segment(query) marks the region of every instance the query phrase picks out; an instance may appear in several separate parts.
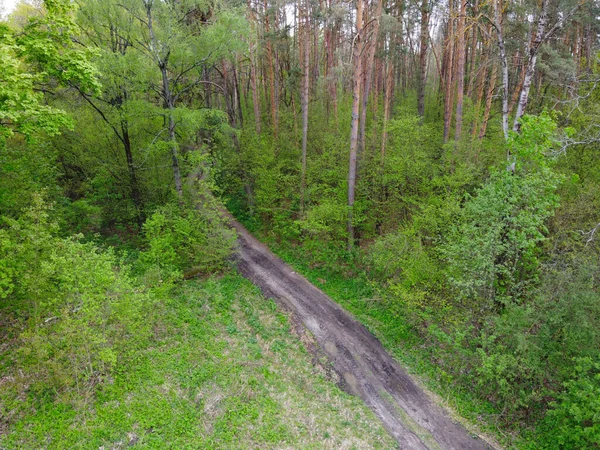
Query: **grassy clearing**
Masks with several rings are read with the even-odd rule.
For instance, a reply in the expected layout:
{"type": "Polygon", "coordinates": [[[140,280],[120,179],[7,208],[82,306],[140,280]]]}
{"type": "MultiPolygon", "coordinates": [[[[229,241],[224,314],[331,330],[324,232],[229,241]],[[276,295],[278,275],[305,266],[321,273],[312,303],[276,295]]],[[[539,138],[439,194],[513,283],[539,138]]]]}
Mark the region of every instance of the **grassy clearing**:
{"type": "Polygon", "coordinates": [[[230,274],[221,278],[183,283],[175,294],[165,299],[151,344],[130,355],[111,380],[106,380],[89,401],[77,405],[61,403],[51,396],[34,395],[11,381],[11,369],[4,366],[0,394],[0,421],[5,424],[0,440],[0,448],[65,448],[116,449],[134,445],[141,448],[218,449],[261,448],[344,449],[397,448],[376,417],[360,400],[341,391],[326,375],[326,371],[314,365],[300,338],[292,332],[288,316],[280,312],[274,302],[264,299],[252,284],[238,275],[230,274]]]}

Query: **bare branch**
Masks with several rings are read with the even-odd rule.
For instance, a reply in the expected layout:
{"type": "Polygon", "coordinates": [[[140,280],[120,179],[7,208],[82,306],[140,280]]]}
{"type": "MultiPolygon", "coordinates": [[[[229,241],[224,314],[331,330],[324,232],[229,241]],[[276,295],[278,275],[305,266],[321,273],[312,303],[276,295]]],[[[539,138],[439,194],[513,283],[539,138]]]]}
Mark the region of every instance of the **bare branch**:
{"type": "Polygon", "coordinates": [[[589,145],[593,144],[600,143],[600,124],[593,124],[588,127],[576,137],[572,137],[565,135],[559,138],[560,148],[552,153],[551,155],[554,156],[565,154],[568,148],[579,145],[589,145]]]}
{"type": "Polygon", "coordinates": [[[600,224],[599,222],[596,226],[589,231],[585,232],[581,230],[579,230],[582,235],[587,237],[586,241],[585,246],[586,247],[592,242],[594,241],[594,237],[598,229],[600,229],[600,224]]]}

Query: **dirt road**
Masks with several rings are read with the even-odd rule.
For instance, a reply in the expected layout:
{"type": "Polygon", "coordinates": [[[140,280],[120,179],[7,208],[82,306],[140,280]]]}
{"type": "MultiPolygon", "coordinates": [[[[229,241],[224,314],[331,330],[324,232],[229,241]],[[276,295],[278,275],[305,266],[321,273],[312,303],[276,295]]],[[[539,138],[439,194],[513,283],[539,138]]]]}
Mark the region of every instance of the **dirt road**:
{"type": "Polygon", "coordinates": [[[349,314],[303,277],[296,273],[249,233],[241,224],[232,219],[232,224],[238,232],[239,249],[237,259],[240,272],[260,288],[265,295],[281,302],[294,313],[315,338],[319,345],[331,361],[335,370],[341,377],[347,390],[361,397],[380,419],[387,430],[397,441],[401,449],[458,449],[491,449],[482,439],[472,436],[459,424],[455,422],[437,405],[429,397],[393,359],[384,349],[378,340],[349,314]]]}

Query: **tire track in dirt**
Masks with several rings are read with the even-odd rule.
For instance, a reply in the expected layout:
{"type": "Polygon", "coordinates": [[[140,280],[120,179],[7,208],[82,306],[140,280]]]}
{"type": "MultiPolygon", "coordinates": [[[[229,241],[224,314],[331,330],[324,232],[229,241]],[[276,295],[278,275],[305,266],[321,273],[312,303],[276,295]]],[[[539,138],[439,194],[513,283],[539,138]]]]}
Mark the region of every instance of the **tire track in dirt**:
{"type": "Polygon", "coordinates": [[[238,233],[238,249],[236,257],[239,271],[261,289],[264,295],[272,298],[292,311],[310,332],[332,363],[334,369],[339,375],[346,390],[360,397],[378,416],[386,429],[397,441],[401,449],[428,450],[440,449],[467,450],[480,450],[493,448],[482,439],[471,435],[463,426],[452,420],[446,411],[432,401],[428,396],[383,348],[381,344],[367,329],[320,290],[294,271],[254,237],[239,223],[229,216],[232,225],[238,233]]]}

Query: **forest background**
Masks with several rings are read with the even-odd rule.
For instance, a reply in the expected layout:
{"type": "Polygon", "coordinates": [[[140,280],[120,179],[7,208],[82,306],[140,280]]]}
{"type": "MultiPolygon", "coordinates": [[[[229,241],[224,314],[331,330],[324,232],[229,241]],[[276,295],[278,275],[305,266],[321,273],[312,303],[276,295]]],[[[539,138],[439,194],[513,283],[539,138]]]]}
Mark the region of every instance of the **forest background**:
{"type": "Polygon", "coordinates": [[[597,231],[600,226],[600,117],[599,4],[594,1],[372,0],[225,1],[174,0],[20,1],[0,25],[0,132],[0,296],[2,300],[3,370],[2,424],[8,444],[20,442],[19,426],[41,408],[62,404],[77,412],[89,408],[134,353],[156,341],[165,305],[191,277],[228,273],[235,239],[218,210],[221,202],[243,223],[362,320],[405,365],[425,378],[433,390],[453,399],[454,408],[506,444],[525,448],[594,448],[600,445],[600,306],[597,231]]]}

